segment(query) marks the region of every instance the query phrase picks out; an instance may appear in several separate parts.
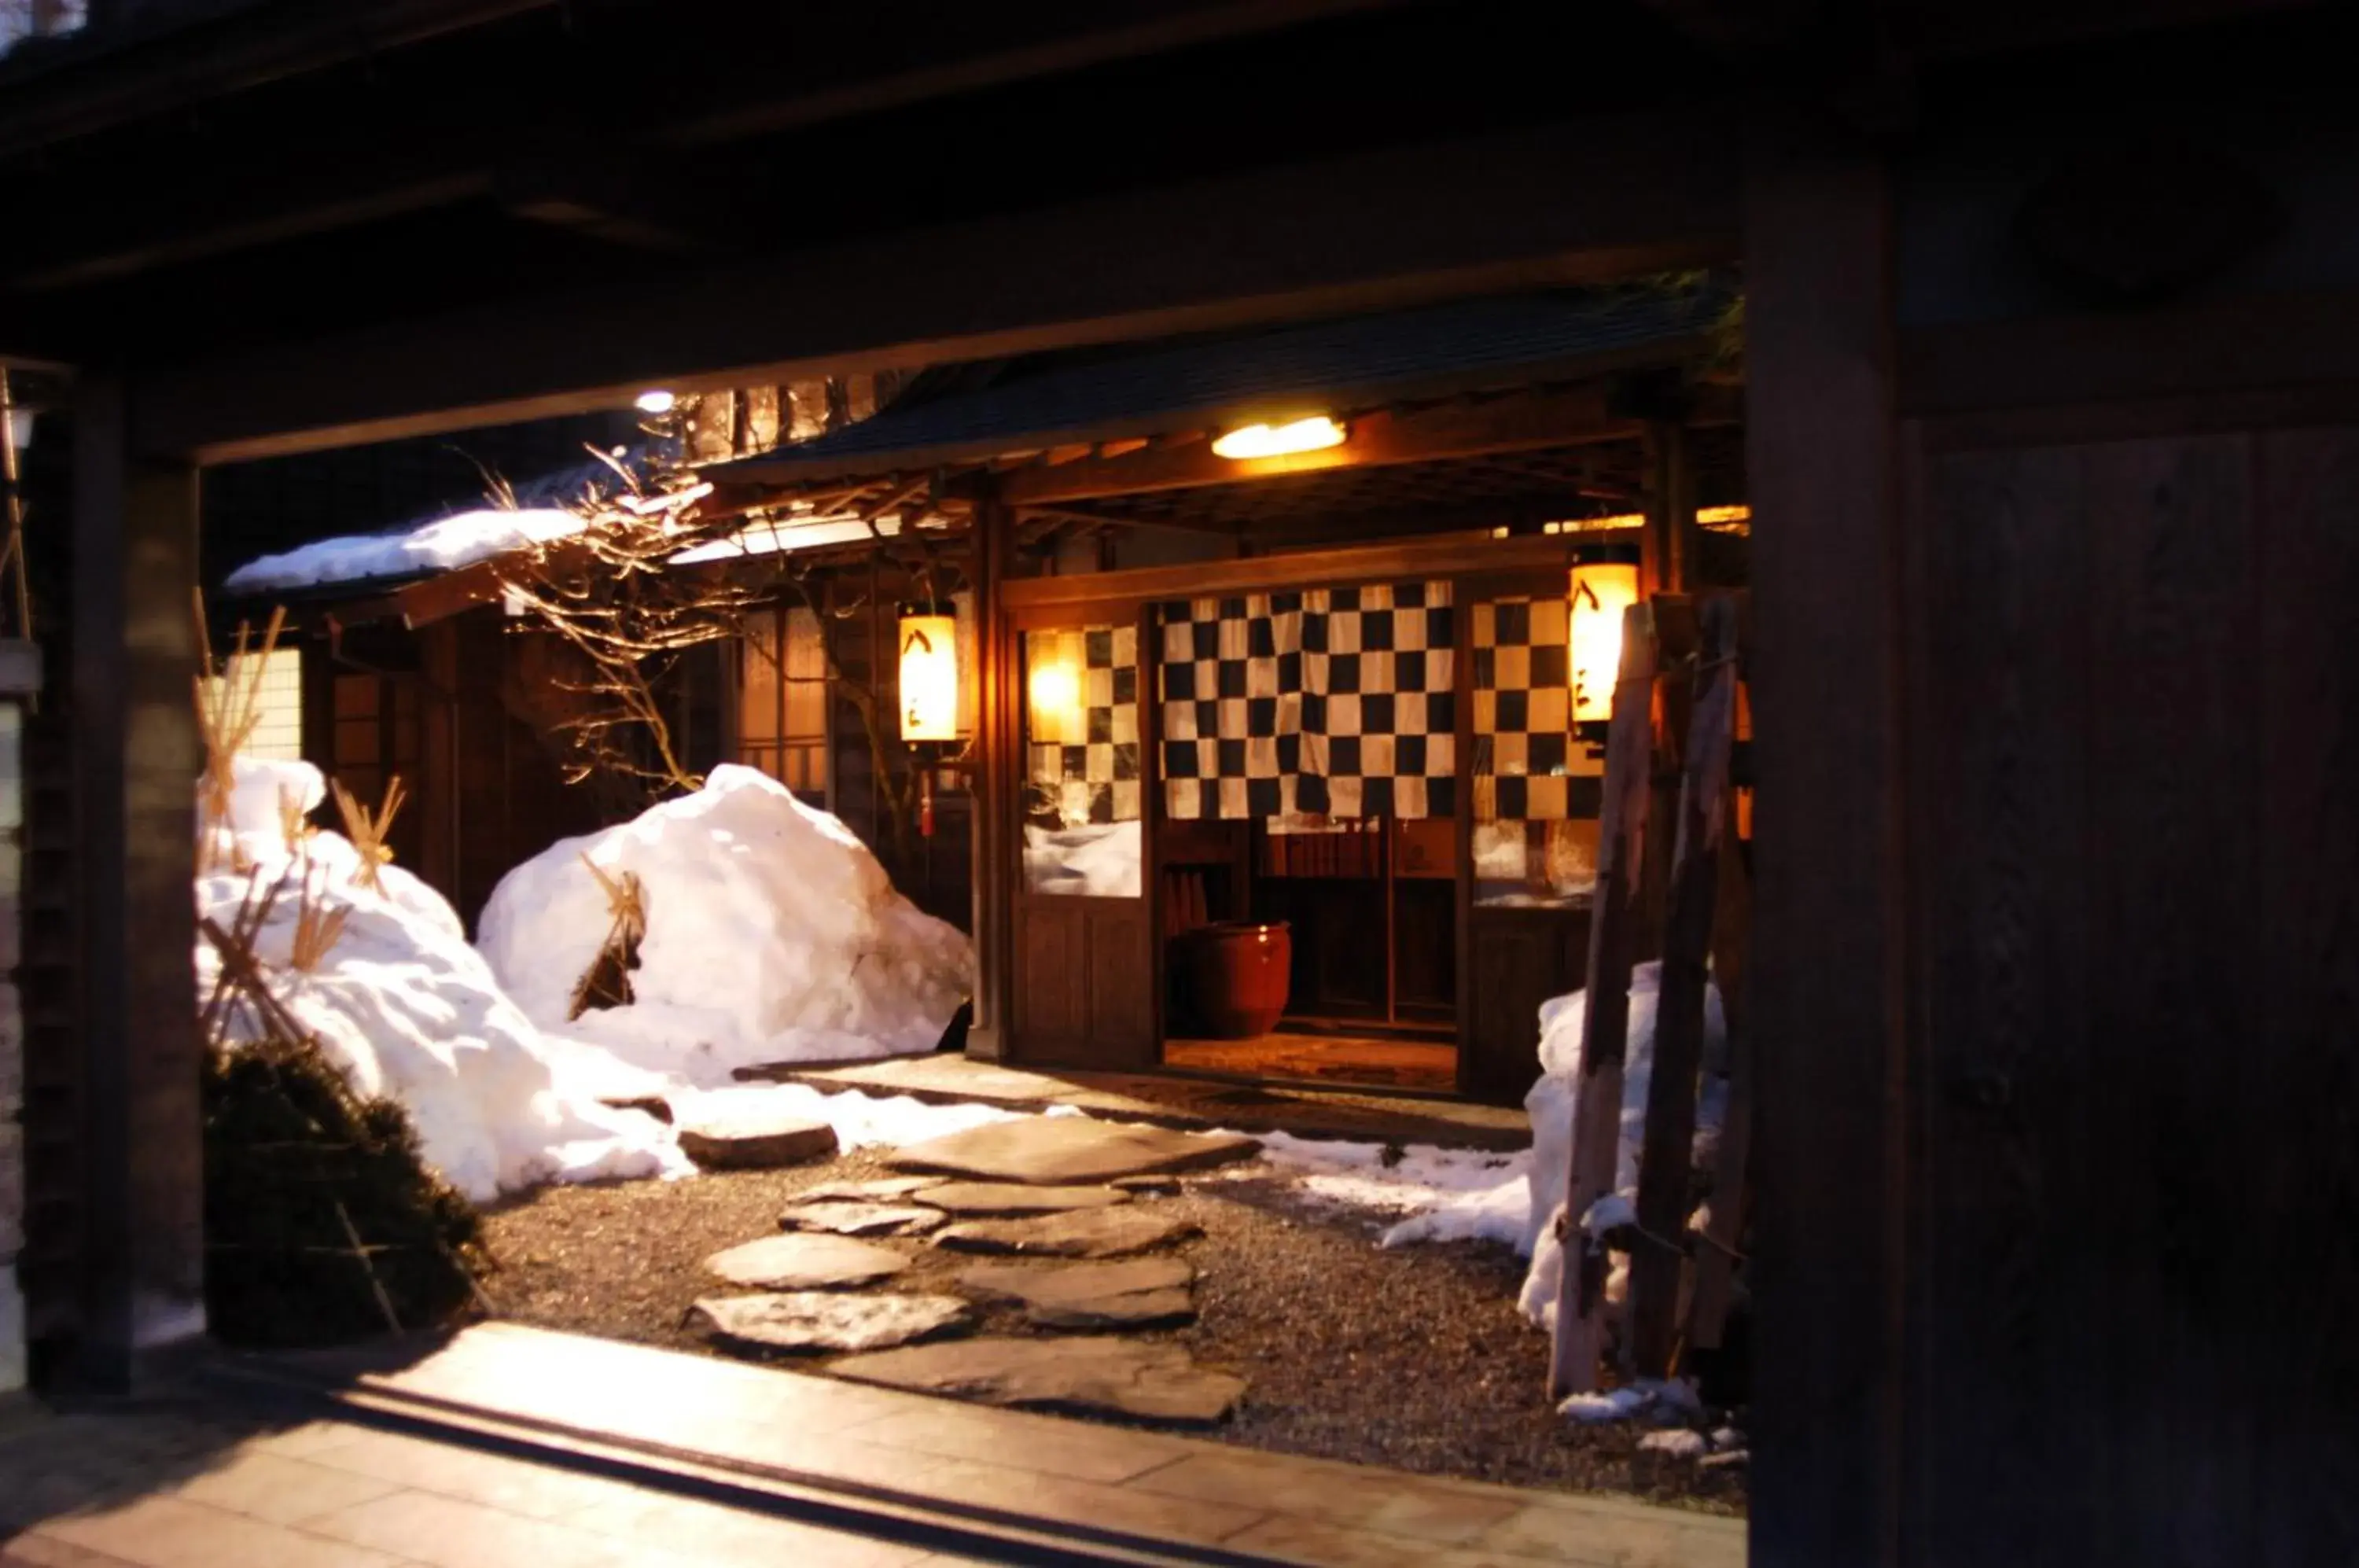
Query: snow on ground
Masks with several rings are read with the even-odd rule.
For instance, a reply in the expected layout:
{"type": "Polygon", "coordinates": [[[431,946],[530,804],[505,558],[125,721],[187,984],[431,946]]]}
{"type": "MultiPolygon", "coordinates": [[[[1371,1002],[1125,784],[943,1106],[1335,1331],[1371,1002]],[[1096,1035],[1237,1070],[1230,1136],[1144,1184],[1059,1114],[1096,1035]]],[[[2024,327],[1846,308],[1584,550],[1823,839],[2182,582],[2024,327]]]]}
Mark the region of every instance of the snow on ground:
{"type": "MultiPolygon", "coordinates": [[[[979,1103],[928,1104],[910,1096],[874,1097],[853,1090],[828,1094],[803,1083],[761,1083],[711,1090],[675,1091],[669,1098],[679,1121],[694,1124],[710,1119],[728,1120],[741,1115],[757,1122],[772,1116],[795,1116],[832,1124],[842,1149],[878,1146],[902,1147],[993,1123],[1016,1119],[1026,1114],[979,1103]]],[[[1049,1114],[1079,1114],[1067,1107],[1049,1114]]]]}
{"type": "Polygon", "coordinates": [[[508,993],[534,1024],[679,1086],[726,1087],[736,1067],[908,1055],[932,1050],[970,989],[973,952],[965,935],[898,895],[871,852],[834,816],[807,805],[765,774],[734,765],[718,768],[697,793],[658,803],[629,823],[560,843],[510,872],[496,887],[479,921],[478,946],[508,993]],[[567,1018],[576,986],[612,931],[611,906],[592,864],[614,878],[631,873],[640,880],[646,920],[630,1005],[567,1018]]]}
{"type": "Polygon", "coordinates": [[[235,594],[386,578],[409,577],[471,565],[521,548],[578,533],[585,524],[579,513],[557,508],[485,508],[454,514],[407,530],[379,535],[337,537],[313,541],[280,554],[264,556],[236,570],[225,581],[224,589],[235,594]]]}
{"type": "Polygon", "coordinates": [[[1527,1199],[1529,1155],[1442,1149],[1432,1145],[1395,1146],[1397,1157],[1386,1163],[1388,1146],[1381,1143],[1306,1138],[1281,1132],[1257,1134],[1268,1161],[1297,1179],[1303,1192],[1329,1203],[1400,1216],[1379,1240],[1386,1247],[1415,1241],[1487,1239],[1519,1245],[1527,1199]]]}
{"type": "MultiPolygon", "coordinates": [[[[364,1094],[394,1097],[408,1106],[427,1159],[469,1197],[478,1203],[548,1181],[659,1175],[685,1169],[669,1131],[651,1116],[608,1108],[563,1078],[537,1029],[506,996],[483,959],[464,942],[457,917],[431,888],[396,867],[379,868],[380,892],[354,885],[359,855],[342,836],[322,831],[309,840],[301,861],[289,856],[277,805],[283,788],[307,808],[317,807],[323,788],[316,768],[239,757],[232,822],[207,830],[253,872],[223,870],[196,878],[198,911],[228,930],[257,877],[266,884],[309,876],[320,908],[345,915],[341,935],[313,972],[294,970],[290,957],[299,903],[294,880],[287,881],[255,943],[270,974],[273,993],[364,1094]]],[[[196,950],[199,1005],[212,994],[220,955],[201,935],[196,950]]],[[[236,1030],[250,1039],[253,1019],[240,1018],[236,1030]]]]}

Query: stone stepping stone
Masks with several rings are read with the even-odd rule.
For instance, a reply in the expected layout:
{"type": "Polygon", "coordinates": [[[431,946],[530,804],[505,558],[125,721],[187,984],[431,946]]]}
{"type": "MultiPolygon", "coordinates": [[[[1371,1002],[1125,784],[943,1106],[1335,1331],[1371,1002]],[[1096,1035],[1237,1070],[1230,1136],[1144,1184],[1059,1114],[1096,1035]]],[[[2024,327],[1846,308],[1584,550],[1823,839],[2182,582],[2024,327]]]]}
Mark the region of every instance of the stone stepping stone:
{"type": "Polygon", "coordinates": [[[1143,1208],[1123,1207],[1015,1219],[969,1221],[951,1225],[935,1234],[935,1246],[958,1251],[1081,1258],[1112,1258],[1143,1251],[1201,1233],[1201,1226],[1192,1221],[1143,1208]]]}
{"type": "Polygon", "coordinates": [[[964,1181],[929,1186],[916,1201],[946,1211],[955,1216],[982,1217],[1027,1215],[1084,1211],[1110,1207],[1131,1202],[1131,1194],[1111,1186],[1040,1186],[1006,1182],[964,1181]]]}
{"type": "Polygon", "coordinates": [[[722,1251],[703,1260],[706,1271],[732,1284],[749,1290],[815,1290],[864,1286],[899,1273],[911,1266],[908,1258],[890,1249],[833,1235],[796,1234],[758,1239],[722,1251]]]}
{"type": "Polygon", "coordinates": [[[902,1170],[942,1171],[984,1181],[1044,1185],[1102,1183],[1125,1176],[1200,1170],[1252,1157],[1259,1151],[1259,1142],[1239,1135],[1182,1132],[1152,1126],[1111,1123],[1080,1116],[1025,1117],[987,1125],[903,1148],[891,1156],[888,1162],[902,1170]]]}
{"type": "Polygon", "coordinates": [[[940,1178],[919,1176],[829,1181],[814,1185],[797,1195],[798,1203],[828,1201],[877,1202],[907,1197],[940,1183],[940,1178]]]}
{"type": "Polygon", "coordinates": [[[716,1337],[734,1346],[797,1352],[864,1352],[884,1350],[962,1326],[971,1321],[972,1310],[964,1301],[953,1297],[917,1294],[850,1294],[823,1291],[795,1291],[699,1300],[692,1310],[716,1337]]]}
{"type": "Polygon", "coordinates": [[[679,1127],[678,1137],[680,1149],[702,1170],[777,1169],[834,1156],[840,1147],[834,1128],[826,1122],[740,1108],[709,1112],[679,1127]]]}
{"type": "Polygon", "coordinates": [[[781,1226],[792,1230],[828,1232],[849,1236],[906,1236],[923,1234],[942,1225],[947,1217],[939,1208],[832,1200],[799,1203],[786,1209],[780,1218],[781,1226]]]}
{"type": "Polygon", "coordinates": [[[1244,1378],[1199,1367],[1180,1345],[1105,1336],[1068,1339],[973,1338],[849,1356],[830,1365],[828,1371],[846,1378],[989,1404],[1113,1414],[1147,1421],[1208,1424],[1224,1420],[1246,1389],[1244,1378]]]}
{"type": "Polygon", "coordinates": [[[1175,1258],[1148,1258],[1112,1263],[1089,1263],[1045,1268],[1009,1264],[984,1265],[961,1272],[959,1285],[981,1296],[1014,1299],[1023,1303],[1029,1320],[1044,1327],[1079,1330],[1129,1329],[1191,1321],[1196,1314],[1190,1288],[1195,1275],[1190,1264],[1175,1258]]]}

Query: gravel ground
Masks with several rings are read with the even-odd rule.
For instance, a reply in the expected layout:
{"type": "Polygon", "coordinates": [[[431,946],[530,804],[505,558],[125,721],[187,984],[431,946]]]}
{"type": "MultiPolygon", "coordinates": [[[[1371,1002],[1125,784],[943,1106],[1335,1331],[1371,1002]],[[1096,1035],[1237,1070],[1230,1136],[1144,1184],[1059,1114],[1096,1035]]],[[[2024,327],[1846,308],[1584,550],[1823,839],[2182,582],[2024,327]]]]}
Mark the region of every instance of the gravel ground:
{"type": "MultiPolygon", "coordinates": [[[[1239,1445],[1526,1486],[1614,1491],[1726,1514],[1745,1510],[1743,1468],[1700,1470],[1692,1461],[1638,1450],[1642,1427],[1577,1427],[1557,1417],[1545,1398],[1548,1344],[1513,1308],[1524,1268],[1509,1248],[1484,1242],[1378,1250],[1381,1218],[1310,1201],[1288,1179],[1257,1166],[1188,1181],[1181,1196],[1146,1200],[1196,1219],[1206,1234],[1177,1248],[1199,1272],[1197,1323],[1142,1337],[1176,1339],[1201,1362],[1246,1376],[1250,1388],[1236,1417],[1202,1435],[1239,1445]]],[[[685,1319],[690,1302],[718,1287],[700,1270],[701,1259],[726,1247],[777,1232],[778,1212],[798,1192],[822,1181],[889,1174],[874,1155],[861,1153],[789,1171],[709,1174],[683,1182],[549,1188],[486,1216],[487,1239],[501,1267],[488,1286],[504,1314],[537,1324],[707,1354],[717,1352],[685,1319]]],[[[979,1260],[890,1241],[912,1251],[918,1262],[892,1288],[951,1290],[949,1275],[979,1260]]],[[[986,1310],[984,1333],[1031,1333],[1013,1310],[986,1310]]],[[[824,1367],[825,1358],[796,1358],[798,1367],[824,1367]]]]}

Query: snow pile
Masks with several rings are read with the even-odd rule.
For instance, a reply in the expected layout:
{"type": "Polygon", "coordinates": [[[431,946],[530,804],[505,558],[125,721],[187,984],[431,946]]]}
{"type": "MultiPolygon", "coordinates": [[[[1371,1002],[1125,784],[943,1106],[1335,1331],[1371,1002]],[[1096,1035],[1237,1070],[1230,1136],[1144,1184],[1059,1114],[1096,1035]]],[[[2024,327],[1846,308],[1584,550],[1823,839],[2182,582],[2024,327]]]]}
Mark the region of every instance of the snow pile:
{"type": "MultiPolygon", "coordinates": [[[[278,815],[282,789],[310,809],[323,793],[320,774],[310,765],[239,758],[230,821],[206,830],[266,885],[308,869],[320,908],[345,914],[338,941],[311,973],[294,970],[290,956],[299,903],[295,880],[288,880],[255,942],[277,998],[365,1095],[397,1098],[410,1113],[427,1159],[472,1200],[484,1202],[544,1182],[677,1173],[686,1169],[667,1129],[649,1116],[603,1107],[555,1067],[538,1031],[506,996],[480,956],[465,943],[457,917],[431,888],[397,867],[380,867],[376,893],[353,883],[359,855],[341,835],[321,831],[308,841],[300,863],[289,857],[278,815]]],[[[198,911],[227,931],[253,885],[246,872],[221,871],[196,879],[198,911]]],[[[196,952],[199,1002],[212,996],[220,955],[201,935],[196,952]]]]}
{"type": "MultiPolygon", "coordinates": [[[[1533,1258],[1518,1303],[1527,1317],[1542,1328],[1552,1329],[1563,1268],[1560,1246],[1554,1234],[1555,1217],[1566,1202],[1576,1094],[1582,1056],[1586,991],[1553,998],[1540,1009],[1542,1075],[1525,1099],[1534,1132],[1533,1160],[1539,1177],[1531,1184],[1523,1250],[1533,1258]]],[[[1638,1162],[1652,1073],[1660,984],[1660,963],[1648,963],[1633,969],[1614,1190],[1582,1219],[1590,1235],[1634,1223],[1638,1162]]],[[[1690,1160],[1700,1168],[1710,1168],[1725,1113],[1726,1022],[1717,985],[1707,983],[1701,1083],[1690,1160]]],[[[1620,1301],[1627,1261],[1617,1254],[1605,1288],[1608,1301],[1620,1301]]]]}
{"type": "Polygon", "coordinates": [[[718,768],[699,792],[657,804],[630,823],[560,843],[510,872],[496,887],[480,920],[479,945],[494,974],[536,1025],[595,1045],[676,1084],[721,1088],[742,1065],[870,1058],[931,1051],[969,991],[973,955],[966,936],[898,896],[871,852],[834,816],[807,805],[763,773],[734,765],[718,768]],[[630,977],[634,1003],[567,1019],[575,988],[612,931],[610,904],[592,863],[611,877],[637,877],[647,923],[630,977]]]}
{"type": "Polygon", "coordinates": [[[238,569],[226,579],[223,588],[235,594],[378,579],[412,577],[471,565],[530,545],[573,535],[585,525],[576,512],[553,508],[487,508],[453,514],[408,530],[381,535],[340,537],[313,541],[281,554],[264,556],[238,569]]]}
{"type": "MultiPolygon", "coordinates": [[[[743,1116],[755,1121],[788,1116],[830,1123],[842,1149],[878,1146],[901,1147],[1028,1115],[979,1103],[929,1104],[909,1096],[874,1097],[853,1090],[828,1094],[806,1084],[767,1083],[703,1091],[675,1091],[668,1096],[678,1121],[690,1126],[743,1116]]],[[[1080,1114],[1064,1107],[1048,1114],[1080,1114]]]]}
{"type": "MultiPolygon", "coordinates": [[[[1570,1163],[1575,1094],[1582,1056],[1586,996],[1583,990],[1552,999],[1541,1007],[1539,1057],[1543,1074],[1525,1098],[1534,1132],[1534,1160],[1542,1178],[1532,1192],[1525,1249],[1527,1253],[1564,1202],[1570,1163]]],[[[1615,1191],[1634,1195],[1652,1071],[1660,983],[1660,963],[1637,965],[1632,975],[1625,1057],[1620,1144],[1614,1180],[1615,1191]]],[[[1706,985],[1703,1075],[1697,1116],[1696,1163],[1708,1167],[1725,1109],[1726,1022],[1717,985],[1706,985]]]]}

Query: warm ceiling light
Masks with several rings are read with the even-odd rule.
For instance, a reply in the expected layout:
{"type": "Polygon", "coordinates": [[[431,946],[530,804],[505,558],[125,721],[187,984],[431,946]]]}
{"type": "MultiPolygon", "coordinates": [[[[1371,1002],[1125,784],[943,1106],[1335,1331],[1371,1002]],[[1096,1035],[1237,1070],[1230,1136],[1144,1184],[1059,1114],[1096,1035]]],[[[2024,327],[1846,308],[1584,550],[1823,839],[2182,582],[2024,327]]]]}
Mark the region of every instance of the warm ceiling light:
{"type": "Polygon", "coordinates": [[[661,415],[670,412],[677,404],[676,394],[667,389],[652,389],[642,393],[635,400],[637,410],[651,415],[661,415]]]}
{"type": "Polygon", "coordinates": [[[1348,438],[1345,427],[1326,415],[1313,415],[1277,425],[1260,422],[1226,431],[1212,443],[1214,454],[1232,461],[1277,457],[1337,447],[1348,438]]]}

